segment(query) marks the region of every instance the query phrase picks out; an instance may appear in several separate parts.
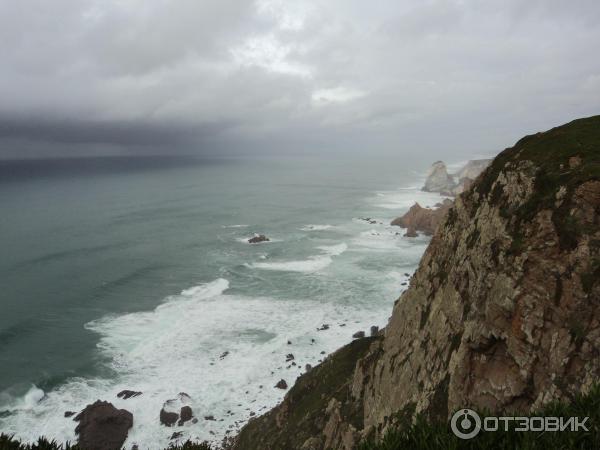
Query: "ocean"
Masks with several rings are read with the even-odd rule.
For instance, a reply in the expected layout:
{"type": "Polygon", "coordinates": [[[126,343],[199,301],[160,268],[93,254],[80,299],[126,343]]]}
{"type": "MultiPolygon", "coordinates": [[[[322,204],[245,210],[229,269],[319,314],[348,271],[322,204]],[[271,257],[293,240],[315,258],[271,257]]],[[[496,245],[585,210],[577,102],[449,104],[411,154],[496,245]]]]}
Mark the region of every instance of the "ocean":
{"type": "Polygon", "coordinates": [[[233,434],[253,415],[260,415],[281,400],[286,392],[273,386],[283,378],[290,386],[309,364],[314,365],[351,339],[354,332],[385,326],[394,302],[404,289],[428,243],[428,237],[403,238],[403,230],[388,224],[418,200],[422,206],[433,206],[441,196],[420,191],[426,166],[412,167],[399,159],[270,158],[226,159],[147,157],[117,157],[14,162],[0,162],[0,417],[0,431],[31,442],[42,435],[63,442],[76,440],[74,419],[63,415],[101,399],[132,412],[135,420],[125,446],[155,449],[168,446],[172,433],[181,431],[180,442],[188,439],[216,441],[233,434]],[[159,413],[164,403],[186,392],[198,422],[169,428],[159,424],[159,413]],[[142,392],[141,396],[124,400],[115,395],[124,388],[142,392]],[[246,241],[256,233],[265,234],[271,241],[253,245],[246,241]]]}

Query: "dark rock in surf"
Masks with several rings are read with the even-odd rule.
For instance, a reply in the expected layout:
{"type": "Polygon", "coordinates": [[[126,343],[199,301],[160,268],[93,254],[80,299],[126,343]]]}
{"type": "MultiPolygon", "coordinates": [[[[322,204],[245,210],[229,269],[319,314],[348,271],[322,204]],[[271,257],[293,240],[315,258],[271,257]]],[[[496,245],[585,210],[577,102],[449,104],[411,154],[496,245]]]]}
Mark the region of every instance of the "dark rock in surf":
{"type": "Polygon", "coordinates": [[[285,380],[281,379],[275,386],[276,388],[284,390],[288,388],[288,386],[285,380]]]}
{"type": "Polygon", "coordinates": [[[186,405],[181,408],[179,417],[180,417],[178,424],[180,426],[182,426],[185,422],[190,421],[193,417],[193,412],[191,407],[186,405]]]}
{"type": "Polygon", "coordinates": [[[74,418],[79,422],[74,432],[78,435],[78,443],[80,447],[89,450],[112,450],[121,448],[127,438],[128,430],[133,426],[133,416],[130,412],[123,409],[118,410],[110,403],[98,400],[93,404],[89,405],[74,418]]]}
{"type": "Polygon", "coordinates": [[[68,411],[64,412],[64,417],[67,418],[71,417],[77,413],[72,411],[71,411],[68,411]]]}
{"type": "Polygon", "coordinates": [[[253,244],[257,243],[270,241],[271,240],[264,235],[262,234],[259,235],[256,235],[248,240],[249,243],[253,244]]]}
{"type": "Polygon", "coordinates": [[[351,336],[356,339],[363,338],[365,337],[365,332],[363,331],[358,331],[351,336]]]}
{"type": "Polygon", "coordinates": [[[129,390],[122,390],[124,391],[120,391],[117,395],[117,397],[126,400],[130,398],[136,397],[142,394],[142,392],[129,390]]]}
{"type": "Polygon", "coordinates": [[[163,407],[163,409],[161,409],[159,418],[161,423],[162,424],[169,427],[173,426],[177,421],[179,417],[180,416],[176,413],[174,412],[170,412],[166,411],[163,407]]]}

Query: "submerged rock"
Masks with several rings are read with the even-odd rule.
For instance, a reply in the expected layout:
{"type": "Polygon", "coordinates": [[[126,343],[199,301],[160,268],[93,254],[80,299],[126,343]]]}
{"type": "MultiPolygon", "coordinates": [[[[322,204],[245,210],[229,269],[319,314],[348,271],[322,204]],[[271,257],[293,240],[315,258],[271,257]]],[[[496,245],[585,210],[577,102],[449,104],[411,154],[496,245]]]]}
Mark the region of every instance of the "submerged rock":
{"type": "Polygon", "coordinates": [[[117,409],[110,403],[98,400],[93,404],[89,405],[76,416],[74,420],[79,422],[74,432],[78,435],[78,443],[80,447],[89,450],[109,450],[120,449],[127,438],[128,430],[133,426],[133,416],[129,411],[122,409],[117,409]]]}

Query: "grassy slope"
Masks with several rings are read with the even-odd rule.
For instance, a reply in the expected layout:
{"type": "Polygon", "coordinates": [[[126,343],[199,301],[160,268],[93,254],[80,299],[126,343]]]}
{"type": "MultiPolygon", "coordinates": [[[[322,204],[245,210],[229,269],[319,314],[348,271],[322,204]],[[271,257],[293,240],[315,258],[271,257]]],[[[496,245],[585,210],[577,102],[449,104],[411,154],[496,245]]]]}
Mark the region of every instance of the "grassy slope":
{"type": "Polygon", "coordinates": [[[440,422],[436,423],[428,422],[419,416],[414,423],[406,423],[401,427],[389,431],[380,442],[367,441],[362,443],[357,450],[422,450],[445,449],[449,450],[460,449],[476,450],[501,449],[539,450],[596,449],[600,448],[600,385],[596,385],[587,395],[578,396],[570,404],[562,403],[553,403],[531,416],[562,417],[590,417],[586,424],[590,432],[517,432],[512,429],[508,431],[486,432],[481,432],[474,438],[470,440],[462,440],[454,436],[448,424],[440,422]]]}

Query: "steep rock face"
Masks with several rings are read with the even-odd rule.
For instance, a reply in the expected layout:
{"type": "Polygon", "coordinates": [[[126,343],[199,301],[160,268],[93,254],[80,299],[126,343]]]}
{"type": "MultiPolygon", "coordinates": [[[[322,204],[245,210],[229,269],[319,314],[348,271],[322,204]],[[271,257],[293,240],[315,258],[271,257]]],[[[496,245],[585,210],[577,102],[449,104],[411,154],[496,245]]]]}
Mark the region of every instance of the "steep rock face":
{"type": "Polygon", "coordinates": [[[382,345],[382,357],[371,367],[372,377],[364,388],[365,428],[379,432],[399,412],[407,409],[443,419],[459,407],[470,406],[498,411],[526,411],[556,399],[566,400],[573,394],[587,389],[600,374],[600,286],[598,282],[600,250],[600,117],[574,122],[552,130],[522,139],[516,146],[501,153],[472,188],[459,197],[432,240],[407,291],[396,305],[382,345]],[[581,158],[580,164],[568,163],[571,157],[581,158]]]}
{"type": "MultiPolygon", "coordinates": [[[[294,420],[269,426],[263,416],[240,432],[247,444],[239,449],[328,448],[351,449],[366,435],[380,435],[401,416],[423,413],[430,418],[444,420],[456,409],[467,406],[494,411],[530,411],[552,400],[569,400],[573,394],[587,391],[600,376],[600,116],[580,120],[521,140],[513,147],[502,152],[466,192],[459,196],[434,235],[407,290],[396,303],[383,338],[372,341],[364,354],[359,353],[349,380],[334,390],[323,391],[319,404],[332,405],[321,416],[323,420],[309,429],[294,420]],[[299,426],[303,431],[303,445],[286,447],[278,438],[261,447],[251,444],[250,436],[258,430],[282,436],[299,426]],[[352,410],[352,421],[342,412],[352,410]]],[[[266,416],[295,410],[294,400],[287,399],[266,416]]],[[[318,389],[324,374],[313,369],[304,381],[318,389]]]]}
{"type": "Polygon", "coordinates": [[[446,166],[442,161],[434,162],[428,171],[426,181],[422,191],[434,192],[451,191],[455,187],[455,183],[452,177],[448,174],[446,166]]]}

